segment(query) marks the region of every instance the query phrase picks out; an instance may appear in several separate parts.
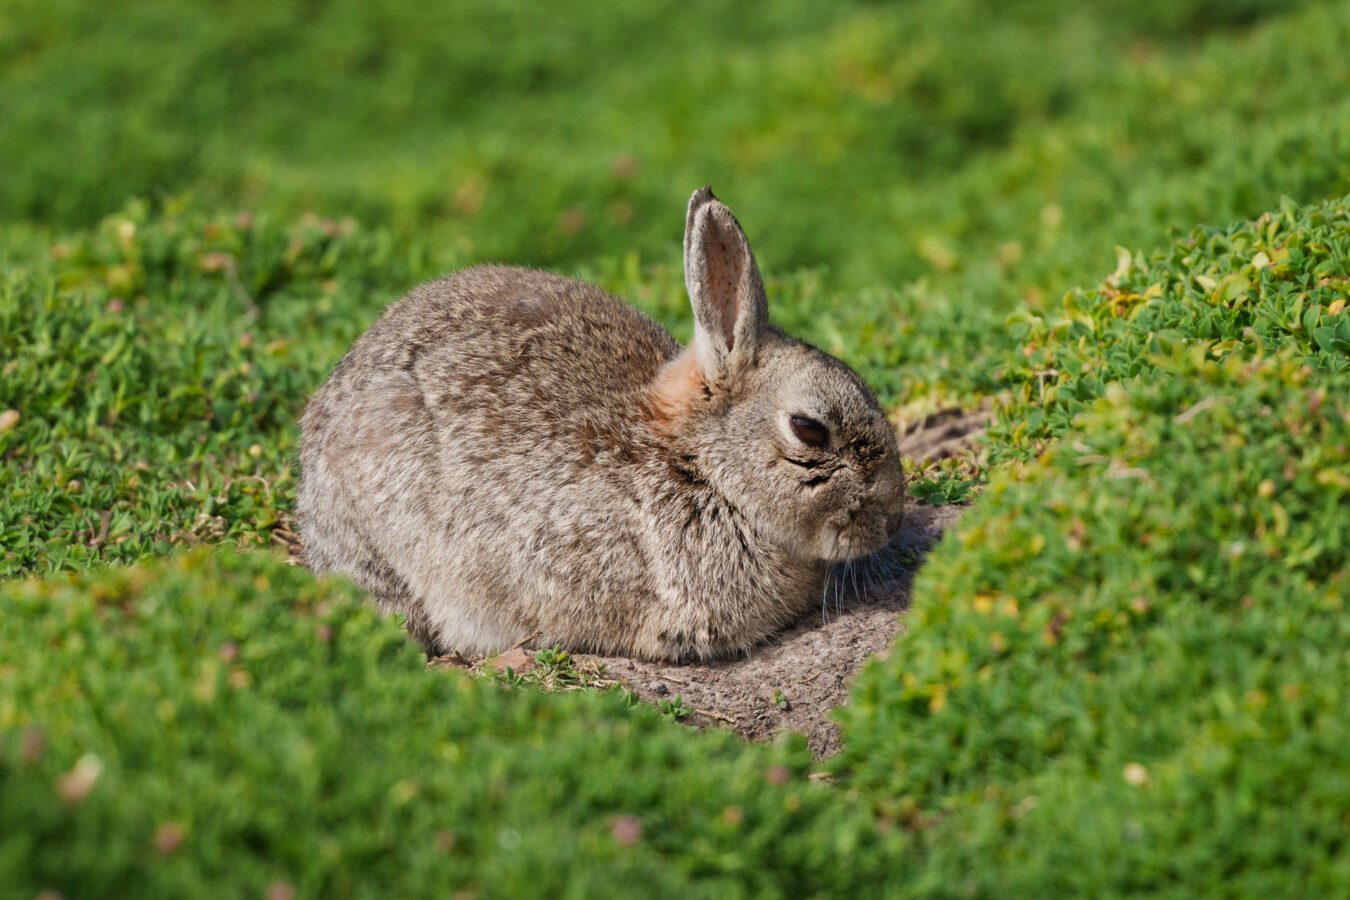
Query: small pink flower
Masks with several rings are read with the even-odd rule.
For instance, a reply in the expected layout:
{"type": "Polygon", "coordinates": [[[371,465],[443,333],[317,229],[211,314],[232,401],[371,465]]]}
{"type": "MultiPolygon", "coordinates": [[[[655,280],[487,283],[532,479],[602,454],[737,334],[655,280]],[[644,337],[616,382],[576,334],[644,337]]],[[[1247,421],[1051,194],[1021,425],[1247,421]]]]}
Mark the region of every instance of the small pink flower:
{"type": "Polygon", "coordinates": [[[626,847],[634,845],[642,836],[642,823],[635,817],[628,814],[615,818],[612,824],[612,832],[615,842],[620,846],[626,847]]]}

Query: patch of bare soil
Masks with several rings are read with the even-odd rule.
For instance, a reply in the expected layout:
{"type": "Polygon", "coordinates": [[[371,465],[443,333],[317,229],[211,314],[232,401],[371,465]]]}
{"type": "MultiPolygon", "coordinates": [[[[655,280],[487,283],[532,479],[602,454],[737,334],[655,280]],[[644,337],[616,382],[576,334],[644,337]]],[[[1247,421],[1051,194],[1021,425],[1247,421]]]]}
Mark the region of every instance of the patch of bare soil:
{"type": "Polygon", "coordinates": [[[898,436],[901,454],[916,461],[945,459],[971,451],[986,428],[990,415],[987,409],[964,411],[958,408],[947,408],[933,413],[905,428],[898,436]]]}

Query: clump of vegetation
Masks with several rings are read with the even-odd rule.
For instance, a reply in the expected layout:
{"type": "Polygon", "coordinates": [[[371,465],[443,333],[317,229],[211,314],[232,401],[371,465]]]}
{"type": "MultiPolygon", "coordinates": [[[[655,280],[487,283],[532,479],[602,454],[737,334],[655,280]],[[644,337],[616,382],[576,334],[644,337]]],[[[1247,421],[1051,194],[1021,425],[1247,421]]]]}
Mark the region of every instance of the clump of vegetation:
{"type": "Polygon", "coordinates": [[[945,505],[965,502],[973,497],[979,481],[984,475],[982,463],[974,453],[968,453],[935,461],[929,460],[916,462],[906,459],[906,471],[910,479],[907,489],[910,496],[919,501],[933,505],[945,505]]]}
{"type": "Polygon", "coordinates": [[[78,234],[53,245],[50,258],[8,268],[0,285],[0,407],[10,418],[0,432],[0,575],[87,567],[91,563],[135,560],[191,541],[227,539],[250,545],[267,542],[278,526],[284,535],[294,489],[295,423],[306,399],[361,327],[405,286],[427,276],[434,266],[424,249],[397,245],[387,233],[361,231],[352,223],[306,218],[291,224],[248,216],[226,217],[170,208],[155,214],[136,204],[89,233],[78,234]]]}
{"type": "Polygon", "coordinates": [[[1058,314],[1051,315],[1022,310],[1010,317],[1024,339],[1005,376],[1012,389],[1005,394],[991,432],[997,457],[1025,457],[1073,426],[1073,419],[1109,386],[1140,375],[1173,378],[1172,372],[1150,373],[1158,357],[1188,346],[1202,346],[1211,357],[1285,351],[1330,377],[1350,373],[1350,315],[1345,314],[1350,285],[1350,196],[1301,208],[1286,199],[1279,211],[1224,228],[1198,227],[1148,258],[1120,248],[1118,269],[1095,289],[1069,291],[1058,314]]]}
{"type": "Polygon", "coordinates": [[[1037,459],[1000,465],[980,503],[920,571],[908,631],[889,658],[864,670],[844,715],[846,751],[833,766],[884,815],[917,830],[931,885],[959,879],[984,892],[1194,892],[1221,882],[1240,895],[1279,893],[1292,877],[1316,892],[1333,892],[1350,878],[1341,850],[1350,732],[1340,714],[1350,682],[1350,575],[1344,566],[1350,528],[1350,355],[1334,343],[1345,314],[1347,205],[1336,200],[1219,231],[1204,230],[1157,256],[1148,271],[1130,256],[1102,290],[1070,294],[1062,322],[1034,322],[1025,356],[1031,365],[1059,369],[1041,394],[1025,391],[1004,407],[993,453],[1015,458],[1032,439],[1042,441],[1037,459]],[[1045,417],[1013,426],[1042,399],[1045,417]]]}
{"type": "Polygon", "coordinates": [[[840,804],[831,790],[806,780],[810,754],[802,739],[750,748],[732,735],[672,727],[655,709],[631,705],[622,692],[507,690],[498,682],[451,671],[425,672],[425,661],[392,619],[380,618],[356,591],[258,553],[222,552],[0,586],[0,857],[7,890],[29,897],[50,889],[68,896],[176,896],[229,893],[263,896],[271,885],[291,885],[298,896],[470,893],[512,896],[539,892],[609,894],[619,885],[641,884],[652,895],[827,892],[868,878],[835,870],[840,852],[872,860],[885,844],[866,813],[840,804]]]}

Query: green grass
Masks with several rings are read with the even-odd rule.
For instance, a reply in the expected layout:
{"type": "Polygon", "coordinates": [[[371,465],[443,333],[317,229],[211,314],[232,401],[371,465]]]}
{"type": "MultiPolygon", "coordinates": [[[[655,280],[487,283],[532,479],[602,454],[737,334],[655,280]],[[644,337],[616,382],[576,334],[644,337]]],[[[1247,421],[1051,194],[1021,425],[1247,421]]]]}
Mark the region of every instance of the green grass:
{"type": "Polygon", "coordinates": [[[1350,378],[1318,376],[1292,353],[1257,362],[1238,354],[1214,363],[1203,346],[1158,359],[1156,373],[1113,385],[1078,416],[1073,432],[1034,462],[1001,469],[977,506],[920,572],[909,634],[886,660],[865,669],[844,712],[846,751],[834,764],[882,813],[920,829],[929,878],[970,878],[985,893],[1201,893],[1220,884],[1242,897],[1280,895],[1291,881],[1316,894],[1336,894],[1350,878],[1342,847],[1350,785],[1350,732],[1342,715],[1350,682],[1350,581],[1344,564],[1350,523],[1350,378]]]}
{"type": "Polygon", "coordinates": [[[1316,370],[1331,376],[1350,376],[1350,316],[1344,313],[1350,282],[1350,197],[1300,209],[1290,200],[1256,220],[1222,228],[1202,226],[1148,257],[1121,249],[1116,271],[1095,288],[1072,290],[1053,316],[1020,310],[1008,320],[1023,337],[1022,352],[1011,354],[993,433],[997,456],[1025,456],[1071,427],[1076,416],[1109,385],[1152,371],[1151,357],[1189,346],[1204,346],[1219,359],[1233,353],[1286,351],[1316,370]]]}
{"type": "Polygon", "coordinates": [[[1350,202],[1349,3],[1255,2],[1083,3],[761,4],[730,14],[714,3],[608,5],[585,16],[523,4],[233,4],[227,9],[154,1],[121,8],[0,0],[0,643],[0,896],[259,894],[282,882],[306,897],[409,893],[724,896],[1338,895],[1350,882],[1343,851],[1350,786],[1345,548],[1350,542],[1350,202]],[[775,322],[849,360],[903,419],[949,404],[993,406],[985,457],[914,468],[916,491],[929,502],[977,502],[920,571],[907,637],[865,669],[842,716],[847,747],[821,785],[799,738],[764,747],[677,727],[683,704],[637,707],[620,692],[540,692],[535,685],[588,679],[560,652],[527,679],[423,671],[420,655],[348,588],[283,565],[265,548],[290,520],[299,411],[343,351],[383,307],[419,281],[484,258],[551,266],[599,281],[689,336],[678,251],[683,201],[707,180],[738,212],[762,258],[775,322]]]}
{"type": "Polygon", "coordinates": [[[1089,278],[1113,243],[1153,242],[1164,228],[1255,215],[1286,194],[1307,199],[1344,189],[1349,152],[1346,43],[1350,14],[1343,5],[1288,2],[1079,3],[1027,0],[991,8],[980,0],[886,6],[776,1],[734,11],[714,2],[607,4],[587,15],[510,0],[436,7],[399,0],[377,6],[346,0],[317,11],[298,1],[219,5],[158,0],[117,7],[7,0],[0,37],[1,157],[0,218],[85,227],[137,196],[192,194],[209,206],[264,208],[292,219],[304,211],[390,224],[401,237],[430,236],[470,257],[569,267],[634,250],[645,260],[670,259],[678,246],[681,206],[695,186],[711,181],[743,216],[771,271],[822,267],[853,289],[931,276],[954,290],[974,290],[1006,308],[1026,290],[1063,289],[1056,277],[1089,278]]]}
{"type": "Polygon", "coordinates": [[[1304,208],[1294,206],[1224,229],[1201,228],[1145,260],[1127,252],[1100,288],[1069,293],[1057,317],[1020,316],[1028,333],[1014,380],[1023,386],[997,407],[990,456],[1004,460],[980,502],[919,573],[910,636],[862,674],[844,712],[846,751],[831,764],[885,814],[920,830],[932,884],[963,877],[987,893],[1193,892],[1221,884],[1238,896],[1282,894],[1292,879],[1314,893],[1337,893],[1350,879],[1341,851],[1350,787],[1349,733],[1341,720],[1349,683],[1350,440],[1350,197],[1304,208]]]}
{"type": "Polygon", "coordinates": [[[307,220],[292,225],[168,212],[151,217],[137,205],[96,230],[58,244],[55,256],[8,268],[0,285],[0,409],[16,412],[19,420],[0,434],[0,538],[0,575],[84,567],[99,561],[131,561],[191,540],[231,538],[247,544],[263,542],[291,508],[297,438],[295,423],[307,396],[379,307],[432,270],[425,253],[345,224],[307,220]]]}
{"type": "Polygon", "coordinates": [[[59,580],[11,583],[0,589],[3,688],[0,698],[0,865],[7,893],[55,889],[67,896],[263,895],[272,884],[291,884],[300,896],[484,894],[594,896],[642,884],[647,895],[719,897],[830,891],[852,880],[834,867],[841,856],[876,857],[884,843],[866,811],[839,805],[834,790],[806,779],[810,757],[803,740],[749,748],[733,736],[680,729],[619,693],[508,691],[490,680],[424,670],[424,659],[391,619],[382,619],[353,591],[256,553],[242,557],[225,551],[59,580]]]}
{"type": "MultiPolygon", "coordinates": [[[[1218,232],[1173,270],[1176,291],[1148,291],[1128,303],[1126,267],[1097,296],[1103,328],[1074,319],[1039,336],[1046,351],[1107,360],[1133,324],[1190,302],[1190,331],[1139,351],[1134,364],[1052,429],[1040,458],[1022,463],[1006,426],[1020,408],[1001,405],[1003,462],[980,503],[921,572],[909,637],[863,672],[844,716],[847,751],[830,765],[844,787],[804,784],[809,757],[800,739],[762,749],[673,727],[680,709],[633,709],[622,693],[546,695],[520,684],[423,671],[420,653],[349,591],[258,553],[193,557],[8,584],[0,594],[0,788],[8,801],[0,864],[18,885],[94,894],[179,895],[223,882],[250,893],[280,881],[308,894],[355,895],[373,885],[418,893],[452,884],[490,895],[542,889],[581,895],[639,882],[652,894],[837,894],[901,889],[912,895],[1173,892],[1188,896],[1222,882],[1238,895],[1279,895],[1292,882],[1333,894],[1350,879],[1340,849],[1350,785],[1343,691],[1348,679],[1345,550],[1350,534],[1350,382],[1342,350],[1318,336],[1344,320],[1344,303],[1322,290],[1341,276],[1345,201],[1333,201],[1218,232]],[[1209,314],[1277,309],[1303,295],[1304,339],[1265,357],[1256,327],[1242,326],[1246,345],[1200,332],[1209,314]],[[1248,293],[1185,291],[1253,254],[1302,247],[1315,251],[1248,280],[1248,293]]],[[[1149,272],[1157,278],[1173,251],[1159,251],[1149,272]]]]}

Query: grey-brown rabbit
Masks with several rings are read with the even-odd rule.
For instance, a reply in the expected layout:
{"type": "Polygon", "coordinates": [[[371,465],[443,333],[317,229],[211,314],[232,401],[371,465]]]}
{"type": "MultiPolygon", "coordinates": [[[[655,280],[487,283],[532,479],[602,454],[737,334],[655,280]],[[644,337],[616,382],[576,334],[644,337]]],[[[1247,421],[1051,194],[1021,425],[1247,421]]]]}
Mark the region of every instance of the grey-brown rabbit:
{"type": "Polygon", "coordinates": [[[532,644],[661,660],[707,659],[752,647],[820,602],[829,566],[880,549],[901,522],[904,482],[893,433],[867,385],[845,364],[769,325],[765,291],[747,240],[732,212],[705,187],[694,194],[688,208],[684,249],[686,282],[696,319],[694,338],[685,349],[647,316],[592,285],[525,268],[479,267],[425,284],[394,305],[361,337],[310,402],[303,418],[298,522],[311,568],[348,574],[387,610],[406,614],[409,632],[432,652],[485,652],[504,648],[537,633],[532,644]]]}

